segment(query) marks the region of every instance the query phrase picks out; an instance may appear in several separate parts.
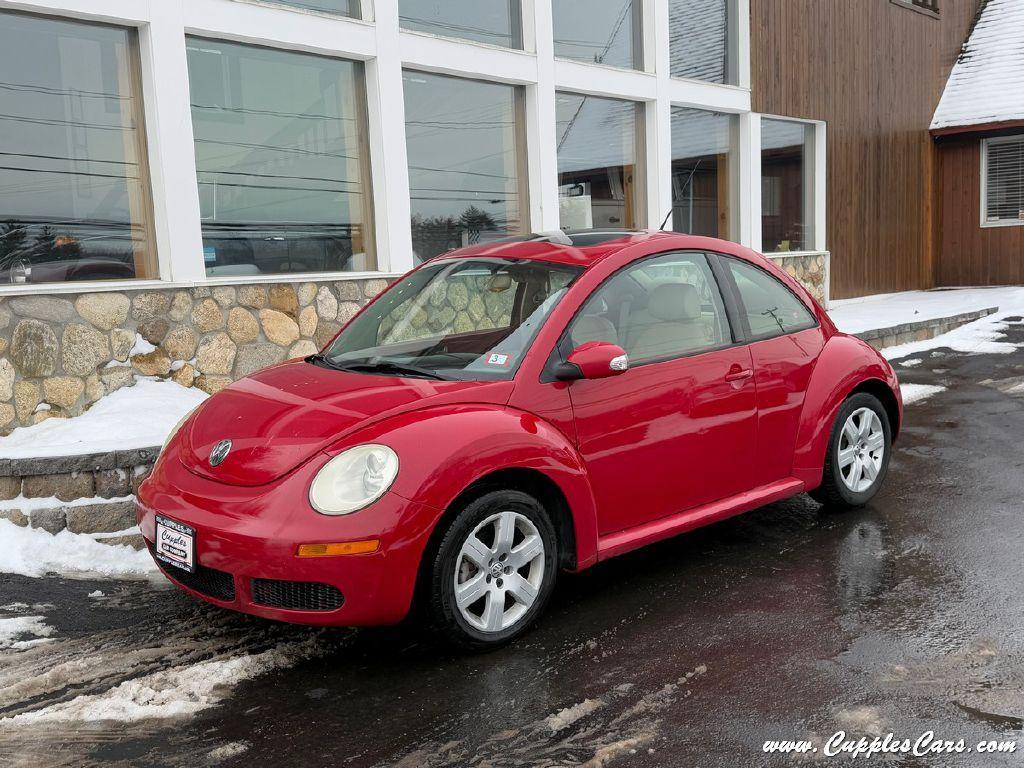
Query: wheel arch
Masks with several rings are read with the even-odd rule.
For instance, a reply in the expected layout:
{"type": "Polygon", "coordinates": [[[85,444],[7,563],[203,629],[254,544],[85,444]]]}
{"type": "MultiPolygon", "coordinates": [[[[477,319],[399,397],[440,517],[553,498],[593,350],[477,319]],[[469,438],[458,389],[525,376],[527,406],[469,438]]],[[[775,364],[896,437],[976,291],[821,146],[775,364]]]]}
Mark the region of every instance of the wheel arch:
{"type": "Polygon", "coordinates": [[[803,481],[807,490],[817,488],[822,481],[826,451],[836,415],[843,402],[856,392],[868,392],[879,399],[888,414],[894,440],[900,428],[902,419],[902,407],[896,377],[890,365],[878,352],[861,340],[844,334],[837,334],[829,339],[821,353],[807,390],[793,458],[793,476],[803,481]]]}

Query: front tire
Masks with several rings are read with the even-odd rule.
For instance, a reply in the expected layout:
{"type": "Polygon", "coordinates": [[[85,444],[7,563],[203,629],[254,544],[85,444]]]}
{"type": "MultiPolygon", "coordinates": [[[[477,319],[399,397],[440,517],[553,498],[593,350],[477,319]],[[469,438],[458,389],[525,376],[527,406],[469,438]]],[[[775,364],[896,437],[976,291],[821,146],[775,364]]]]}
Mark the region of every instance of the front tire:
{"type": "Polygon", "coordinates": [[[541,504],[530,495],[514,490],[497,490],[485,494],[468,503],[452,520],[439,546],[431,568],[429,606],[433,627],[447,640],[466,649],[481,650],[504,645],[525,632],[545,607],[555,584],[558,559],[558,542],[551,520],[541,504]]]}
{"type": "Polygon", "coordinates": [[[826,457],[822,485],[810,493],[814,499],[825,505],[842,509],[862,506],[868,503],[880,489],[887,473],[891,452],[891,428],[887,413],[879,400],[871,394],[862,392],[850,396],[840,408],[833,426],[826,457]]]}

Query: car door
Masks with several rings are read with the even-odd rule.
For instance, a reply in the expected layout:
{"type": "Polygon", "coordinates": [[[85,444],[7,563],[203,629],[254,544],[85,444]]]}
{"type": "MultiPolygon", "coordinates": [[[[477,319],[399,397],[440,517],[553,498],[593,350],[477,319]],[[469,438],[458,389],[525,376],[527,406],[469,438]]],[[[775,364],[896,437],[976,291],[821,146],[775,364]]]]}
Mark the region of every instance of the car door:
{"type": "Polygon", "coordinates": [[[820,326],[815,315],[802,300],[781,281],[766,270],[743,259],[723,256],[724,272],[736,295],[739,320],[748,339],[754,367],[758,409],[757,464],[751,470],[757,474],[759,486],[791,476],[794,449],[808,383],[824,343],[820,326]]]}
{"type": "Polygon", "coordinates": [[[579,450],[586,464],[596,501],[600,534],[612,533],[748,490],[756,436],[756,401],[750,351],[736,340],[725,309],[722,295],[707,255],[697,252],[672,252],[642,259],[617,272],[596,289],[566,329],[558,348],[564,359],[573,348],[590,341],[607,341],[623,346],[629,357],[630,369],[617,377],[574,381],[569,388],[579,450]]]}

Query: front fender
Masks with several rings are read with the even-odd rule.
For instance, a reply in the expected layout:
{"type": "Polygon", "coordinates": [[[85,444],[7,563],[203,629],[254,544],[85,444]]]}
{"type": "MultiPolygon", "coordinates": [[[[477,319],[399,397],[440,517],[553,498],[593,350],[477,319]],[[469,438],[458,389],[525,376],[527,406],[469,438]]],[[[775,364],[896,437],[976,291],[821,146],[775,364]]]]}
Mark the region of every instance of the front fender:
{"type": "Polygon", "coordinates": [[[421,539],[421,550],[444,512],[469,486],[495,471],[509,469],[527,469],[542,473],[560,489],[569,506],[576,542],[576,569],[582,569],[597,561],[597,525],[596,506],[584,463],[573,445],[559,430],[535,415],[507,407],[484,404],[462,404],[441,406],[399,415],[347,437],[328,452],[335,453],[356,444],[372,441],[387,445],[399,455],[400,469],[390,492],[428,506],[432,511],[432,519],[417,522],[407,533],[421,539]]]}
{"type": "Polygon", "coordinates": [[[806,392],[794,454],[793,476],[803,481],[808,490],[818,487],[822,481],[825,458],[832,427],[842,402],[859,386],[873,380],[883,383],[894,393],[898,406],[902,407],[897,378],[891,366],[878,352],[865,342],[853,336],[838,333],[828,340],[820,354],[806,392]]]}

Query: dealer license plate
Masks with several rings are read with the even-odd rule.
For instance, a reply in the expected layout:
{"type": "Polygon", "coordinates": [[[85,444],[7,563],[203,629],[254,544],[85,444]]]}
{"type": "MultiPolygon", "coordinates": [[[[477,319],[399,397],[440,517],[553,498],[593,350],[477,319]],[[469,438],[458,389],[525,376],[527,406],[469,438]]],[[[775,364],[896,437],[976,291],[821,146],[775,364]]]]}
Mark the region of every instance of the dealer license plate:
{"type": "Polygon", "coordinates": [[[155,547],[156,557],[163,562],[191,573],[195,567],[195,544],[196,536],[194,528],[156,514],[155,547]]]}

